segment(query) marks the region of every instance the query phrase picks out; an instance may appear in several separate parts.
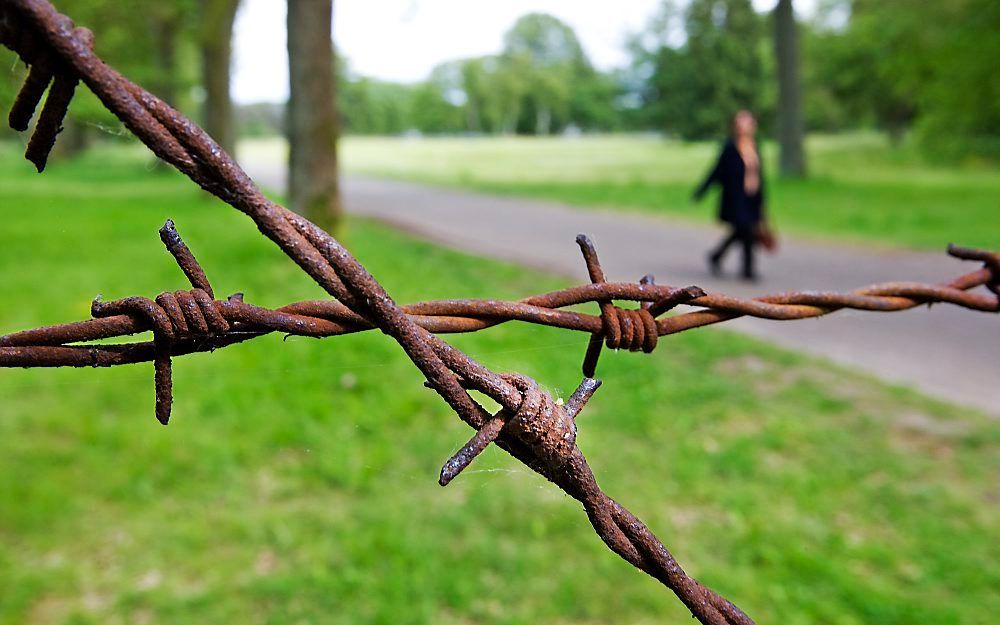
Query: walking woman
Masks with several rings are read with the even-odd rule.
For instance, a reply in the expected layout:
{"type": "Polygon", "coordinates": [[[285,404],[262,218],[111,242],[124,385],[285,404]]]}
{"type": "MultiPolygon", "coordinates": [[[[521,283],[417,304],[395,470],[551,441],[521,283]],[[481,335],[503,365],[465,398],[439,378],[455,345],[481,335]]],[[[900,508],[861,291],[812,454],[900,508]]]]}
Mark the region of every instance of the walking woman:
{"type": "Polygon", "coordinates": [[[739,243],[742,247],[742,278],[751,281],[757,280],[754,262],[754,247],[763,216],[764,186],[760,156],[755,139],[757,123],[752,113],[747,110],[741,110],[732,117],[730,129],[730,137],[724,145],[715,167],[694,193],[694,200],[699,200],[714,183],[722,187],[718,219],[730,226],[730,232],[709,255],[708,260],[713,275],[720,275],[722,259],[732,244],[739,243]]]}

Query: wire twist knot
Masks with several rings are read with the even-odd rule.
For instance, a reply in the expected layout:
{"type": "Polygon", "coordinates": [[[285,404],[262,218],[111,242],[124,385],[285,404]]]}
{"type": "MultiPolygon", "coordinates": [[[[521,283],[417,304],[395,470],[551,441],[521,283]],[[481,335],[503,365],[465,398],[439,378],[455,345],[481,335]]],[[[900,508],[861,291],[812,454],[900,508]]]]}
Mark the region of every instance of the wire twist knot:
{"type": "Polygon", "coordinates": [[[231,327],[214,298],[213,289],[199,263],[177,232],[173,221],[168,219],[159,232],[162,241],[192,285],[192,289],[162,292],[153,300],[143,297],[131,297],[105,302],[99,297],[92,302],[91,313],[94,318],[104,318],[119,315],[127,315],[145,323],[153,333],[154,357],[155,416],[165,426],[169,421],[172,404],[172,369],[171,356],[174,343],[182,339],[205,337],[228,332],[231,327]]]}
{"type": "Polygon", "coordinates": [[[202,289],[196,288],[189,291],[162,292],[153,300],[143,297],[130,297],[107,302],[96,299],[92,302],[91,311],[93,318],[104,318],[116,315],[127,315],[135,317],[145,322],[153,332],[155,341],[173,342],[178,339],[205,336],[216,333],[228,332],[230,325],[220,312],[215,301],[202,289]]]}
{"type": "Polygon", "coordinates": [[[557,403],[549,393],[541,388],[533,379],[519,373],[500,374],[502,378],[520,391],[522,395],[522,401],[516,412],[508,418],[504,430],[532,449],[540,461],[552,470],[558,469],[569,458],[576,446],[576,424],[563,405],[557,403]]]}
{"type": "Polygon", "coordinates": [[[517,373],[499,374],[502,380],[516,389],[522,398],[515,410],[502,409],[484,422],[473,437],[443,465],[438,483],[445,486],[467,467],[490,444],[504,434],[529,449],[533,468],[545,475],[554,475],[572,456],[576,448],[576,427],[575,418],[600,386],[601,381],[586,377],[566,403],[556,401],[531,378],[517,373]]]}
{"type": "MultiPolygon", "coordinates": [[[[680,304],[705,295],[701,288],[692,286],[675,290],[672,294],[653,302],[643,302],[638,309],[624,309],[615,305],[611,299],[600,301],[602,329],[592,335],[582,366],[584,377],[594,378],[603,343],[613,350],[623,348],[633,352],[642,351],[649,354],[656,348],[660,332],[656,322],[656,317],[680,304]]],[[[587,235],[579,234],[576,239],[585,261],[592,284],[606,283],[605,276],[594,245],[587,235]]],[[[650,273],[640,280],[641,285],[655,285],[655,280],[650,273]]]]}
{"type": "Polygon", "coordinates": [[[602,324],[602,333],[607,347],[611,349],[626,349],[632,352],[642,351],[649,354],[656,348],[658,341],[658,334],[655,319],[648,309],[641,307],[637,309],[625,309],[615,305],[603,307],[601,314],[602,324]]]}

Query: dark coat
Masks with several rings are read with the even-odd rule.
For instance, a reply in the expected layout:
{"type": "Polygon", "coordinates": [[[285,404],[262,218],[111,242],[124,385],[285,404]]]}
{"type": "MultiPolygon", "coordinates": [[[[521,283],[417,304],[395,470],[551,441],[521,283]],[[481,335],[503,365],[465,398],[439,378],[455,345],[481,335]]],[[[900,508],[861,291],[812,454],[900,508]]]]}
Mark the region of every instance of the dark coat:
{"type": "Polygon", "coordinates": [[[745,164],[734,142],[730,139],[725,142],[716,164],[704,181],[695,191],[694,196],[696,200],[701,198],[713,184],[719,184],[722,189],[718,216],[719,220],[737,227],[755,226],[762,218],[762,210],[764,199],[764,178],[762,164],[760,172],[760,183],[757,193],[750,195],[746,194],[744,184],[745,164]]]}

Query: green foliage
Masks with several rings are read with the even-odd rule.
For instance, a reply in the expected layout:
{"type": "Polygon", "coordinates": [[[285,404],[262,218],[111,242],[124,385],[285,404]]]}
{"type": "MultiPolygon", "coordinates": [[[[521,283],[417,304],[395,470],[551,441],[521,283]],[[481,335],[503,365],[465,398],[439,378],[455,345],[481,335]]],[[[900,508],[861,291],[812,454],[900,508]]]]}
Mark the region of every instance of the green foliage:
{"type": "MultiPolygon", "coordinates": [[[[338,102],[345,132],[356,134],[400,134],[410,131],[434,134],[552,134],[564,131],[654,130],[689,139],[721,136],[732,113],[742,107],[756,111],[765,134],[773,123],[776,93],[770,15],[755,13],[749,0],[664,1],[662,10],[628,45],[633,59],[630,67],[607,73],[594,69],[572,28],[555,17],[537,12],[523,16],[509,29],[497,54],[446,62],[418,85],[396,84],[353,74],[343,65],[338,72],[338,102]]],[[[898,145],[910,134],[926,155],[946,160],[1000,160],[1000,72],[995,71],[1000,52],[1000,4],[993,0],[894,0],[824,0],[812,20],[800,24],[806,127],[825,132],[873,128],[887,132],[898,145]]],[[[61,0],[58,7],[95,31],[98,52],[132,79],[190,112],[198,102],[198,41],[231,0],[184,0],[136,3],[111,0],[61,0]]],[[[70,124],[59,149],[79,144],[98,131],[119,132],[120,124],[83,88],[71,108],[70,124]]],[[[243,111],[244,132],[253,136],[282,130],[274,107],[243,111]]],[[[6,50],[0,52],[1,66],[14,68],[0,76],[0,105],[10,105],[24,72],[6,50]]]]}
{"type": "Polygon", "coordinates": [[[358,134],[398,134],[410,129],[432,134],[476,133],[497,134],[552,134],[573,126],[587,130],[609,130],[618,126],[614,105],[618,85],[613,79],[594,70],[570,26],[546,14],[530,14],[519,19],[506,35],[504,49],[497,55],[451,61],[434,68],[427,80],[415,85],[390,84],[340,71],[338,103],[346,131],[358,134]]]}
{"type": "Polygon", "coordinates": [[[989,0],[963,0],[952,6],[943,3],[949,10],[931,24],[935,32],[935,41],[929,50],[925,49],[930,67],[930,77],[919,97],[917,127],[921,140],[932,152],[953,159],[972,154],[1000,161],[1000,75],[997,64],[1000,57],[1000,4],[989,0]]]}
{"type": "Polygon", "coordinates": [[[419,84],[413,91],[412,120],[414,126],[422,132],[435,134],[454,133],[462,129],[462,113],[460,105],[447,100],[438,85],[431,82],[419,84]]]}
{"type": "MultiPolygon", "coordinates": [[[[691,618],[670,593],[611,554],[594,534],[578,504],[495,448],[446,489],[436,486],[439,464],[471,433],[422,382],[398,346],[377,332],[326,340],[269,336],[226,349],[177,359],[175,417],[166,429],[153,420],[152,368],[0,370],[0,624],[209,623],[365,623],[382,624],[687,623],[691,618]]],[[[995,487],[1000,477],[997,423],[963,409],[942,405],[726,331],[712,328],[670,337],[653,355],[605,353],[600,368],[606,383],[582,417],[579,440],[602,485],[661,535],[690,573],[735,600],[761,623],[845,625],[935,623],[992,625],[1000,608],[995,487]]],[[[183,287],[184,279],[155,236],[165,217],[173,217],[221,294],[245,290],[247,301],[272,306],[323,294],[246,219],[175,175],[151,175],[145,154],[103,150],[35,176],[11,146],[0,145],[0,266],[17,268],[4,275],[3,298],[23,305],[0,307],[2,330],[83,318],[96,291],[111,298],[183,287]]],[[[348,243],[400,302],[437,297],[518,297],[565,285],[549,276],[448,251],[367,222],[353,221],[348,243]]],[[[446,338],[499,371],[525,371],[564,397],[575,385],[588,337],[507,323],[476,335],[446,338]]]]}
{"type": "Polygon", "coordinates": [[[748,108],[760,115],[765,92],[773,89],[770,79],[765,80],[762,52],[763,20],[755,13],[750,0],[693,0],[682,13],[670,2],[664,3],[662,13],[651,25],[644,37],[655,42],[651,47],[643,48],[641,40],[636,43],[637,61],[648,75],[643,104],[648,122],[668,132],[688,139],[717,137],[725,133],[728,121],[737,110],[748,108]],[[670,30],[678,26],[682,22],[685,42],[678,46],[671,41],[670,30]]]}
{"type": "MultiPolygon", "coordinates": [[[[630,68],[606,74],[594,70],[570,27],[545,14],[527,14],[510,29],[500,55],[449,62],[436,70],[427,82],[415,87],[381,86],[385,98],[364,96],[374,81],[352,80],[343,88],[348,129],[363,134],[393,134],[409,128],[431,133],[550,134],[573,126],[587,130],[654,129],[687,139],[720,137],[734,111],[747,107],[757,113],[765,134],[773,124],[776,90],[770,15],[758,15],[749,0],[695,0],[685,5],[666,0],[659,14],[628,44],[633,60],[630,68]],[[399,124],[365,120],[368,108],[376,119],[392,118],[399,124]]],[[[997,158],[1000,153],[1000,78],[995,61],[1000,55],[1000,5],[990,0],[946,0],[941,2],[856,0],[823,1],[814,20],[800,24],[806,125],[810,130],[835,131],[874,128],[885,131],[898,146],[912,129],[924,153],[941,158],[997,158]]]]}
{"type": "Polygon", "coordinates": [[[602,117],[600,110],[601,99],[607,95],[573,31],[568,25],[549,15],[537,13],[522,16],[505,36],[505,43],[501,61],[520,70],[516,73],[522,80],[520,114],[516,127],[519,133],[546,135],[560,130],[571,124],[589,127],[602,117]]]}
{"type": "Polygon", "coordinates": [[[996,59],[1000,57],[1000,5],[989,0],[944,0],[939,2],[856,0],[842,9],[851,11],[846,28],[817,30],[806,43],[806,70],[810,75],[807,97],[814,100],[834,98],[843,112],[835,125],[853,125],[868,122],[888,131],[899,140],[907,130],[914,129],[927,154],[948,158],[976,155],[994,159],[1000,157],[1000,75],[996,70],[996,59]]]}
{"type": "Polygon", "coordinates": [[[336,55],[335,60],[337,112],[340,118],[341,131],[352,134],[366,134],[389,135],[400,134],[414,127],[413,121],[414,95],[415,90],[413,86],[378,80],[355,74],[350,68],[348,60],[340,55],[336,55]]]}

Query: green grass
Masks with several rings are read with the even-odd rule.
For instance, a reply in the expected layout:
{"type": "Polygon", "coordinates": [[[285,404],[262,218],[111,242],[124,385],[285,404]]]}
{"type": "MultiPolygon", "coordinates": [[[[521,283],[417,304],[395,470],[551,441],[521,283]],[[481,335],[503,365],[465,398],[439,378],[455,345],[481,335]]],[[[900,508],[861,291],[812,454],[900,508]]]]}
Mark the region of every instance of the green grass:
{"type": "MultiPolygon", "coordinates": [[[[165,429],[154,421],[150,364],[104,370],[0,370],[0,624],[257,623],[691,623],[676,599],[603,548],[575,502],[494,448],[445,490],[435,484],[440,463],[469,435],[387,337],[370,333],[322,341],[275,336],[175,361],[176,401],[172,424],[165,429]]],[[[889,624],[933,623],[992,624],[1000,607],[996,490],[1000,441],[995,422],[715,328],[670,337],[654,355],[607,354],[601,363],[605,385],[580,420],[580,443],[606,490],[645,519],[693,574],[739,603],[762,623],[889,624]]],[[[184,287],[183,277],[160,246],[155,229],[172,216],[221,294],[243,290],[249,301],[272,306],[321,293],[241,216],[174,175],[156,172],[120,152],[102,151],[36,176],[9,146],[0,148],[0,268],[0,330],[85,318],[89,301],[184,287]]],[[[453,296],[518,297],[563,284],[542,274],[441,249],[365,221],[351,221],[346,242],[400,301],[453,296]]],[[[551,329],[509,325],[449,340],[497,370],[522,370],[565,396],[576,383],[586,338],[551,329]]]]}
{"type": "MultiPolygon", "coordinates": [[[[348,171],[467,188],[486,192],[541,198],[582,206],[646,212],[701,221],[714,219],[716,199],[692,205],[691,192],[712,164],[717,146],[709,143],[684,143],[648,137],[607,136],[568,139],[556,138],[407,139],[354,137],[343,140],[343,161],[348,171]]],[[[808,142],[810,177],[800,181],[776,177],[776,147],[765,145],[769,191],[769,213],[781,232],[939,250],[949,241],[992,248],[1000,247],[1000,171],[984,166],[947,167],[925,164],[911,149],[891,147],[878,135],[817,136],[808,142]]]]}

